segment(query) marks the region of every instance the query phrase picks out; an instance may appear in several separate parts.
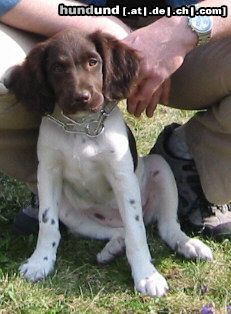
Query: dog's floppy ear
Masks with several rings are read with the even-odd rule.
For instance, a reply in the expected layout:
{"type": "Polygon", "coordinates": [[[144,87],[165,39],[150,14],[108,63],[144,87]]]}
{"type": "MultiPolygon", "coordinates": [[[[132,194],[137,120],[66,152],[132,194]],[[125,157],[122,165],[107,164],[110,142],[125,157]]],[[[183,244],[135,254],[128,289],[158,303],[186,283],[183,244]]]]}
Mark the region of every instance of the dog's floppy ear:
{"type": "Polygon", "coordinates": [[[90,39],[92,40],[95,45],[96,49],[101,56],[103,60],[103,71],[104,95],[107,99],[112,100],[120,100],[128,97],[130,90],[138,75],[139,65],[139,58],[136,52],[120,41],[113,37],[107,34],[98,31],[90,35],[90,39]]]}
{"type": "Polygon", "coordinates": [[[52,112],[54,108],[54,104],[55,100],[52,91],[49,87],[47,79],[46,62],[46,58],[47,42],[44,42],[37,45],[33,48],[26,58],[22,65],[15,66],[12,71],[7,82],[7,87],[11,92],[15,94],[16,98],[30,110],[39,112],[43,114],[48,112],[52,112]]]}

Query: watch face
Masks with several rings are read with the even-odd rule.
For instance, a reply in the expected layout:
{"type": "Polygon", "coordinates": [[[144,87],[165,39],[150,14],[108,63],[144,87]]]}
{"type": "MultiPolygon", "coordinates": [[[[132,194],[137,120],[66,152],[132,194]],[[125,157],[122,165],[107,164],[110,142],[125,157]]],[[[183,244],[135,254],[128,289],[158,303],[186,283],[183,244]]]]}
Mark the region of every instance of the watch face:
{"type": "Polygon", "coordinates": [[[212,26],[212,21],[211,17],[207,16],[197,16],[193,18],[192,19],[192,27],[195,28],[196,31],[203,33],[209,32],[211,30],[212,26]]]}

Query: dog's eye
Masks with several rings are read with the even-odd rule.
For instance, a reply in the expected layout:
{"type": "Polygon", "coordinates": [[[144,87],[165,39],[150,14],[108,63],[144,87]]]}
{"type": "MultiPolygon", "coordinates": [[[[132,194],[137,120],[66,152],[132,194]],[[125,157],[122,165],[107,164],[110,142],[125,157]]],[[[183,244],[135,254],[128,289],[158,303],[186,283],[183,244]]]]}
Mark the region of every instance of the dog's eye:
{"type": "Polygon", "coordinates": [[[92,67],[96,65],[97,65],[98,61],[98,60],[94,58],[90,58],[92,59],[89,59],[88,63],[90,67],[92,67]]]}
{"type": "Polygon", "coordinates": [[[62,72],[66,69],[65,68],[62,64],[56,63],[52,65],[51,68],[52,71],[57,73],[58,72],[62,72]]]}

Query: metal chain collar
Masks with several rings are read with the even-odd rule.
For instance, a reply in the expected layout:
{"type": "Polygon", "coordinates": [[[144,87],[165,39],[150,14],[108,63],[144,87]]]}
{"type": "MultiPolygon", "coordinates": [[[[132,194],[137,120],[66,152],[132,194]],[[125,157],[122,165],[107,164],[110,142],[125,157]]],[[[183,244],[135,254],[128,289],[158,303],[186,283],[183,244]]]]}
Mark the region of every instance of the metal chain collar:
{"type": "Polygon", "coordinates": [[[81,118],[77,118],[74,120],[67,116],[61,111],[61,119],[49,114],[46,114],[46,117],[57,124],[62,127],[65,132],[72,133],[81,133],[85,134],[90,137],[96,137],[102,133],[104,129],[104,122],[105,120],[110,114],[113,110],[117,104],[116,100],[110,102],[106,102],[103,107],[100,111],[81,118]]]}

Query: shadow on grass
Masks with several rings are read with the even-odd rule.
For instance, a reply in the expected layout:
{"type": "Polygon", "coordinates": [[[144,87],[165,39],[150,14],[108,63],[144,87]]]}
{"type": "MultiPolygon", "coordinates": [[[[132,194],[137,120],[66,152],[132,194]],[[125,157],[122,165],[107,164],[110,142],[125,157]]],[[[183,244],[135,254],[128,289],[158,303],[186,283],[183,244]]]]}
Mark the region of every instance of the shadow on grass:
{"type": "MultiPolygon", "coordinates": [[[[107,241],[100,241],[76,237],[66,232],[62,232],[62,236],[57,256],[57,261],[55,271],[52,275],[42,282],[42,285],[48,286],[52,283],[53,288],[64,291],[73,289],[76,290],[77,286],[82,287],[76,295],[96,294],[107,286],[107,292],[113,293],[119,290],[133,289],[133,283],[131,275],[130,267],[124,254],[118,257],[109,264],[103,265],[98,264],[96,260],[96,254],[103,249],[107,241]],[[62,282],[65,281],[65,286],[62,282]]],[[[11,276],[18,272],[19,265],[31,255],[36,245],[37,235],[25,236],[18,236],[12,233],[12,224],[7,224],[1,229],[0,256],[0,267],[3,275],[7,274],[11,276]]],[[[154,263],[157,268],[162,263],[164,259],[169,257],[172,253],[165,244],[157,239],[157,234],[153,233],[154,228],[149,226],[148,234],[150,249],[154,258],[154,263]]]]}

